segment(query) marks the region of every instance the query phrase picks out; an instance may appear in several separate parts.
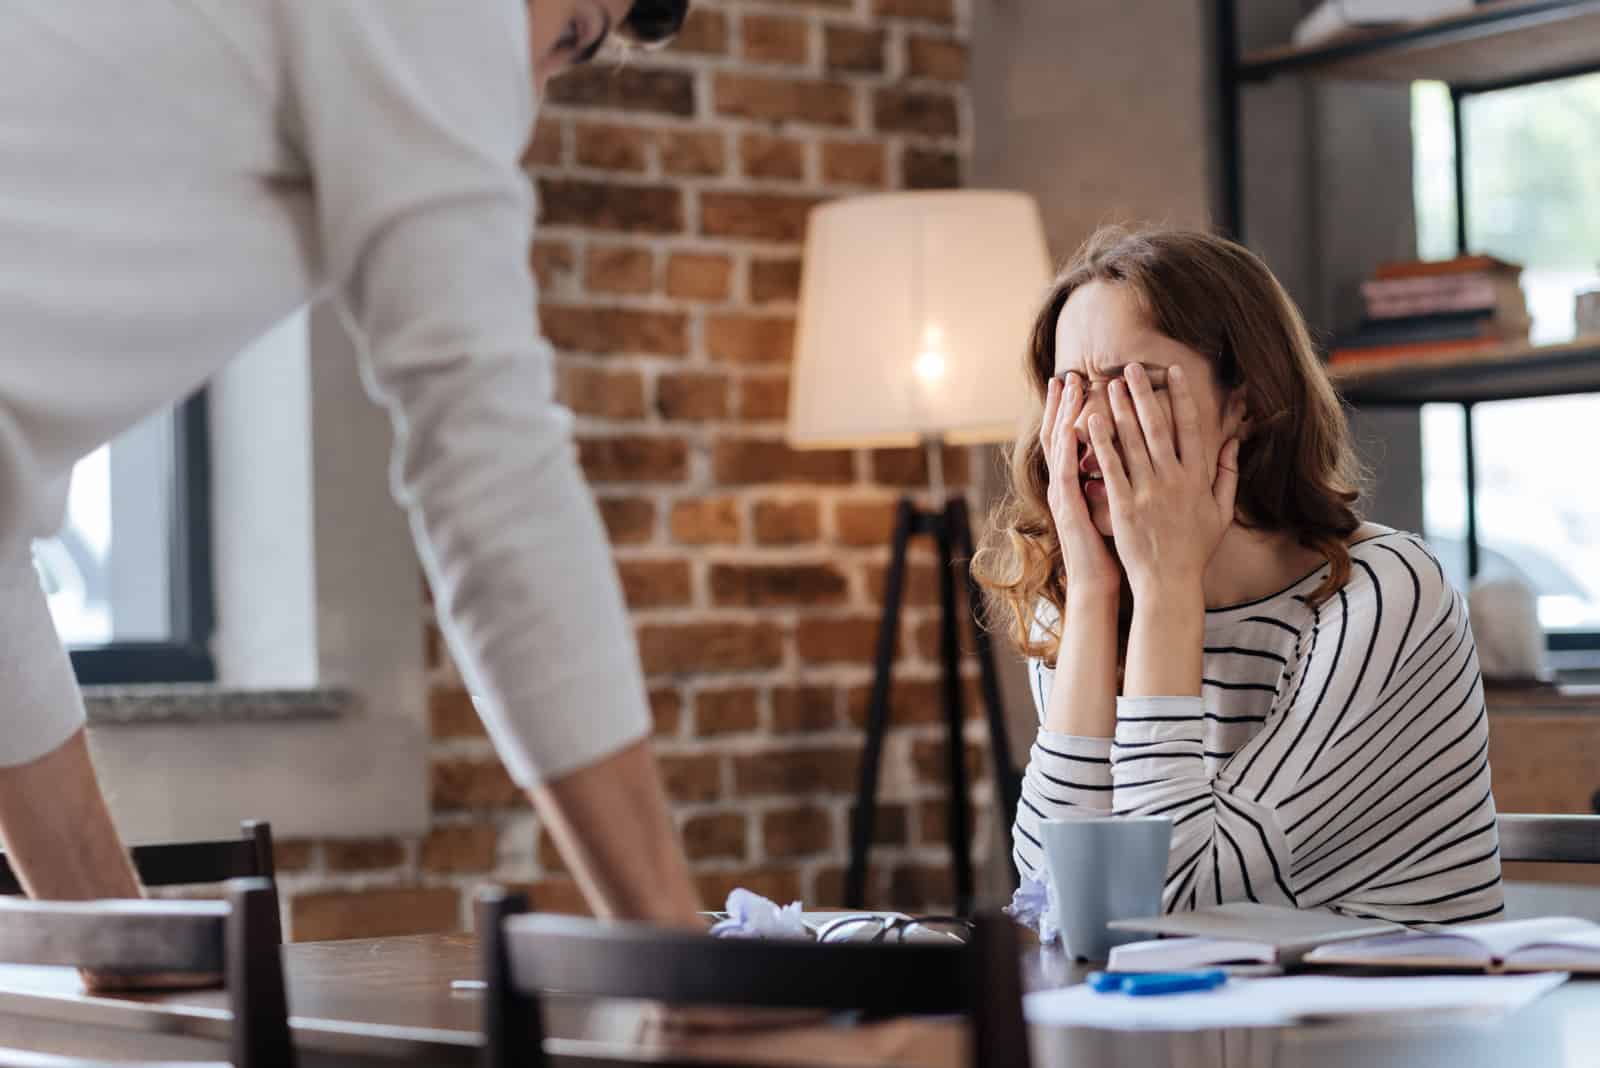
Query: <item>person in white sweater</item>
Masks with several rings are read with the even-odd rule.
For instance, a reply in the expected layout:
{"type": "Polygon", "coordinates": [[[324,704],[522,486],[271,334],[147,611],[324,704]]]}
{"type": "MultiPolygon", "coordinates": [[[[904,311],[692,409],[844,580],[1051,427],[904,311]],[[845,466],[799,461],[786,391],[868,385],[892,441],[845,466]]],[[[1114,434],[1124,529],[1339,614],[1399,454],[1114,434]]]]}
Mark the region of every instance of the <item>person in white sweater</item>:
{"type": "Polygon", "coordinates": [[[699,904],[648,745],[650,720],[634,639],[597,511],[577,466],[570,414],[553,400],[552,352],[539,333],[528,251],[536,206],[521,164],[545,79],[592,56],[610,31],[641,44],[666,39],[680,27],[688,0],[233,0],[223,4],[176,0],[9,0],[0,26],[0,544],[0,835],[30,894],[61,899],[137,895],[139,888],[103,802],[83,740],[83,704],[30,560],[30,542],[59,528],[73,462],[151,413],[181,398],[285,316],[314,299],[337,301],[358,339],[369,389],[393,417],[395,495],[408,514],[446,638],[510,773],[533,797],[597,913],[693,926],[699,904]]]}
{"type": "Polygon", "coordinates": [[[1243,247],[1201,232],[1106,230],[1091,240],[1057,280],[1034,327],[1027,372],[1043,402],[1038,423],[1013,450],[1010,493],[978,565],[997,619],[1027,658],[1040,721],[1014,826],[1014,859],[1029,884],[1047,880],[1039,823],[1088,815],[1166,815],[1174,824],[1164,903],[1169,911],[1242,900],[1337,911],[1413,924],[1465,923],[1498,915],[1503,901],[1482,681],[1463,600],[1419,537],[1361,521],[1354,509],[1359,474],[1341,404],[1315,354],[1299,312],[1262,262],[1243,247]]]}

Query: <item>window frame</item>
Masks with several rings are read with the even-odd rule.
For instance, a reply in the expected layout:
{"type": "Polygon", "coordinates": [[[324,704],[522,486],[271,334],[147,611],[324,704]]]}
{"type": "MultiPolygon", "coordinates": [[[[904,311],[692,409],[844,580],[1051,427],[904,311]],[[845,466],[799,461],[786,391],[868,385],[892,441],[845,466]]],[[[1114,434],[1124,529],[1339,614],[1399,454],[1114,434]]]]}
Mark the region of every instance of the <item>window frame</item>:
{"type": "Polygon", "coordinates": [[[165,641],[121,641],[98,646],[68,649],[71,662],[80,685],[102,685],[216,682],[217,674],[210,643],[216,625],[212,562],[212,532],[208,401],[203,388],[174,409],[172,508],[169,524],[169,590],[172,637],[165,641]]]}

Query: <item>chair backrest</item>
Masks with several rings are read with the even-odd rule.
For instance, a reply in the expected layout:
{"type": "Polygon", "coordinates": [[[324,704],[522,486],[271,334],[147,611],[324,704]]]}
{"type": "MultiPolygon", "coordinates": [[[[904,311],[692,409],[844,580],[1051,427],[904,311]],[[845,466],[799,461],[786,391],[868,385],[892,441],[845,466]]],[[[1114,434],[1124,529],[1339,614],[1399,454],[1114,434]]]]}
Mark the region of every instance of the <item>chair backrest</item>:
{"type": "Polygon", "coordinates": [[[1003,915],[982,915],[969,945],[818,943],[769,940],[716,939],[700,934],[625,923],[604,923],[575,917],[526,914],[525,899],[490,889],[480,895],[476,917],[484,979],[484,1068],[543,1065],[543,1027],[538,1007],[543,993],[689,1004],[855,1010],[878,1016],[970,1012],[975,1065],[1002,1064],[1027,1068],[1027,1045],[1020,998],[1020,959],[1014,923],[1003,915]]]}
{"type": "Polygon", "coordinates": [[[277,931],[276,893],[264,879],[246,879],[229,882],[226,901],[109,900],[70,902],[0,898],[0,962],[13,964],[64,965],[110,974],[189,973],[223,973],[234,1020],[231,1041],[232,1064],[239,1068],[286,1068],[294,1063],[277,931]]]}
{"type": "MultiPolygon", "coordinates": [[[[260,878],[269,884],[276,909],[278,899],[272,836],[269,822],[248,820],[242,823],[240,838],[137,845],[131,848],[130,855],[143,886],[152,887],[221,883],[235,879],[260,878]]],[[[0,895],[21,895],[24,890],[7,857],[0,852],[0,895]]],[[[275,921],[276,941],[281,942],[281,918],[275,921]]]]}
{"type": "Polygon", "coordinates": [[[1500,854],[1502,861],[1514,861],[1600,864],[1600,815],[1538,814],[1501,814],[1498,818],[1500,854]]]}

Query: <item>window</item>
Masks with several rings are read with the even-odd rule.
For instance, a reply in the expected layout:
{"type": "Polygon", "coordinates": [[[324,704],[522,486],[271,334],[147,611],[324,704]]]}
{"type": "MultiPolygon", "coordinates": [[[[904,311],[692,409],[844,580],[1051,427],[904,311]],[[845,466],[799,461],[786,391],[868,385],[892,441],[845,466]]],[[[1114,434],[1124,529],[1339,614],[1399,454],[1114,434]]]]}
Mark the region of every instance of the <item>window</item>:
{"type": "Polygon", "coordinates": [[[210,634],[209,518],[206,505],[205,404],[203,396],[150,418],[80,461],[74,468],[64,526],[55,537],[35,543],[34,557],[59,635],[70,650],[79,679],[86,683],[206,681],[215,676],[206,644],[210,634]]]}
{"type": "MultiPolygon", "coordinates": [[[[1600,74],[1462,97],[1461,118],[1465,146],[1466,230],[1469,248],[1521,263],[1536,344],[1572,340],[1574,294],[1600,282],[1595,263],[1600,250],[1600,74]]],[[[1600,493],[1593,492],[1593,448],[1600,425],[1600,394],[1482,403],[1472,409],[1478,486],[1477,510],[1481,571],[1513,570],[1533,587],[1552,649],[1600,648],[1600,493]]],[[[1418,250],[1423,258],[1446,258],[1456,253],[1455,150],[1448,88],[1434,82],[1414,86],[1413,109],[1418,250]]],[[[1458,405],[1430,405],[1423,408],[1424,530],[1458,585],[1467,584],[1464,414],[1458,405]]]]}

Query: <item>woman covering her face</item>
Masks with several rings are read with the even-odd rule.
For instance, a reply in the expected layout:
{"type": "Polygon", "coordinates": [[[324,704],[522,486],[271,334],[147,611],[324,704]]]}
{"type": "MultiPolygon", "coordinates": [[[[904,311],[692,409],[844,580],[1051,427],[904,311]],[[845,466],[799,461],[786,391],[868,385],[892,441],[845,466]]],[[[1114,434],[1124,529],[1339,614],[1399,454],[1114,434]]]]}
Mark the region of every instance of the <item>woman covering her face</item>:
{"type": "Polygon", "coordinates": [[[1260,259],[1236,244],[1203,233],[1105,231],[1095,236],[1058,278],[1037,320],[1027,360],[1028,375],[1042,402],[1039,421],[1012,450],[1010,492],[976,565],[995,615],[1027,658],[1040,720],[1014,828],[1014,857],[1025,879],[1045,877],[1039,821],[1091,815],[1167,815],[1175,823],[1164,900],[1167,911],[1238,901],[1317,907],[1408,923],[1455,923],[1492,917],[1503,909],[1482,680],[1463,601],[1418,536],[1362,521],[1355,509],[1358,471],[1344,414],[1295,307],[1260,259]]]}

